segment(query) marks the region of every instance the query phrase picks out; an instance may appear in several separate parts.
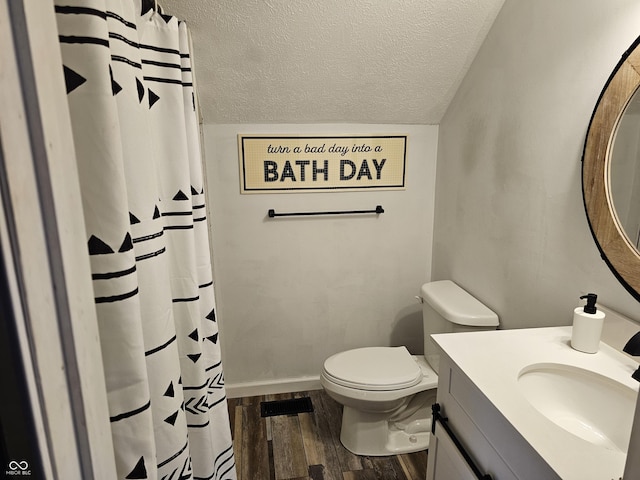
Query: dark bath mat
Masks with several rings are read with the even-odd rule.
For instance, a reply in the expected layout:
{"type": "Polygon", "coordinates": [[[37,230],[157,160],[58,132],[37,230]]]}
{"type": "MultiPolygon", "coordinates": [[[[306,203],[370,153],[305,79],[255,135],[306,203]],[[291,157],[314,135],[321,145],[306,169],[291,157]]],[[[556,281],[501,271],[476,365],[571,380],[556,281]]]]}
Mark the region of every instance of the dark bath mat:
{"type": "Polygon", "coordinates": [[[303,397],[299,398],[265,402],[261,402],[261,417],[296,414],[313,412],[313,406],[310,397],[303,397]]]}

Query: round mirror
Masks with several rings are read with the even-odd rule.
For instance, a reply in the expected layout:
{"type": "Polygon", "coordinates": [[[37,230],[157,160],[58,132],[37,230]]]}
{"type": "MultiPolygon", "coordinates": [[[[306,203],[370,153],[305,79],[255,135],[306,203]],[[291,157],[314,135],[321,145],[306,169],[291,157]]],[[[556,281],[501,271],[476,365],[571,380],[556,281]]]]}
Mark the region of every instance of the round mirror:
{"type": "Polygon", "coordinates": [[[604,87],[593,114],[586,138],[583,156],[583,197],[591,231],[604,259],[616,276],[630,293],[640,302],[640,250],[637,246],[640,218],[633,219],[635,214],[640,212],[640,188],[634,188],[636,169],[640,170],[640,164],[637,160],[637,152],[640,148],[640,110],[633,99],[636,91],[640,85],[640,37],[623,56],[604,87]],[[637,121],[635,131],[628,134],[634,123],[637,121]]]}

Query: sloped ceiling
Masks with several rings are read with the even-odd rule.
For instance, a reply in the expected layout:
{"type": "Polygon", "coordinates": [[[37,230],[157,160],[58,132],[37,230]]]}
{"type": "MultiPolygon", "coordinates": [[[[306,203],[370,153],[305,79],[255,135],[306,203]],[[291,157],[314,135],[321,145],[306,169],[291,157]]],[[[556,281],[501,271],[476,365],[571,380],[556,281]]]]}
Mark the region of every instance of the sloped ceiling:
{"type": "Polygon", "coordinates": [[[505,0],[159,0],[165,12],[186,21],[192,31],[197,82],[204,123],[367,123],[438,124],[505,0]]]}

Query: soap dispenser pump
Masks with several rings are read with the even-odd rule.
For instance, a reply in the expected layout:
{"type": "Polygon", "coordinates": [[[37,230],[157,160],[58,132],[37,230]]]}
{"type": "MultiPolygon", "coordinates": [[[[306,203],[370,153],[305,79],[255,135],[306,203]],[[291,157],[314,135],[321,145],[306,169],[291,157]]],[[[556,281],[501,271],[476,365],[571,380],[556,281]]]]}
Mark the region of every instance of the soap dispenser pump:
{"type": "Polygon", "coordinates": [[[573,322],[571,344],[572,348],[579,351],[592,354],[598,351],[605,313],[596,309],[597,294],[590,293],[580,297],[581,300],[586,299],[586,304],[582,307],[575,308],[573,318],[573,322]]]}

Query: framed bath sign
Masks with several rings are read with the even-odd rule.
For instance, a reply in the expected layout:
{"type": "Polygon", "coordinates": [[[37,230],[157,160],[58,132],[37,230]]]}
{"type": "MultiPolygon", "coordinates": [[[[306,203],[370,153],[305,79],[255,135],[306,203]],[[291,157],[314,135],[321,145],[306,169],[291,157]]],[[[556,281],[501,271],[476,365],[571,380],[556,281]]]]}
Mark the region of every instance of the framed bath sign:
{"type": "Polygon", "coordinates": [[[370,135],[348,136],[298,135],[251,135],[239,134],[238,141],[241,193],[245,194],[256,193],[310,192],[333,191],[380,190],[405,190],[405,178],[407,135],[370,135]]]}

